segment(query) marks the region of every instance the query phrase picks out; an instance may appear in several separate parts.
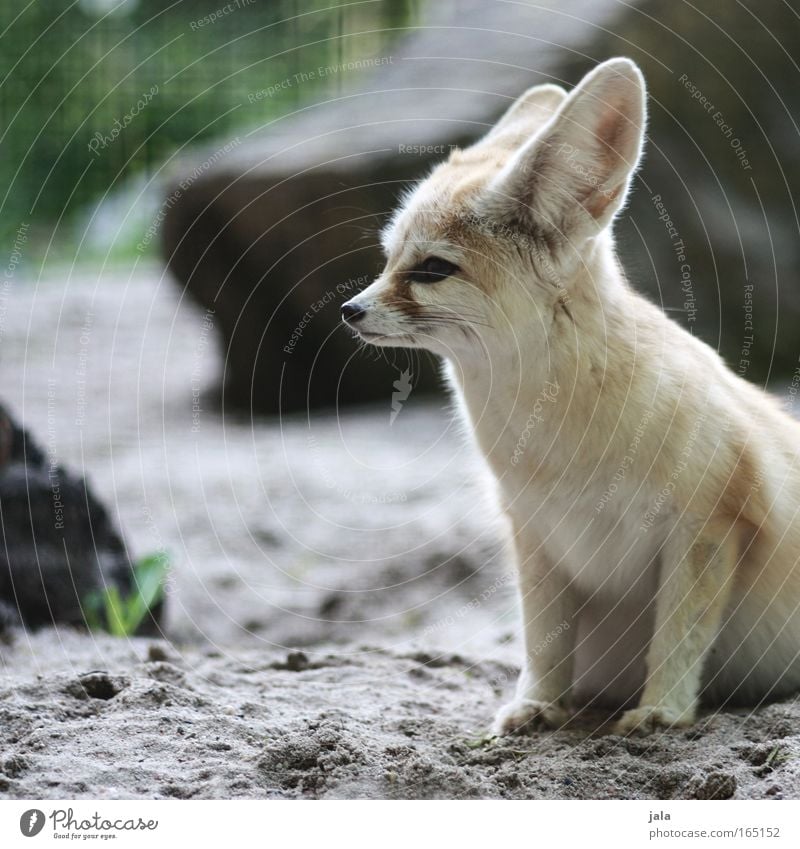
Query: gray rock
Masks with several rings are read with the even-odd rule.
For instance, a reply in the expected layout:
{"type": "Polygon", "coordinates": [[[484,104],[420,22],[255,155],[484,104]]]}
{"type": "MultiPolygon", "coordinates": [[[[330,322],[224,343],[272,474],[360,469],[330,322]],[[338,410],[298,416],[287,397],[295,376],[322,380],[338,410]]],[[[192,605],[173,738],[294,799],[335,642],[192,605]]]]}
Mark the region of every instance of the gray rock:
{"type": "MultiPolygon", "coordinates": [[[[132,589],[132,566],[124,541],[104,508],[85,481],[50,460],[31,436],[0,406],[0,603],[0,632],[13,625],[35,628],[56,623],[85,627],[85,606],[91,593],[114,585],[125,597],[132,589]]],[[[163,605],[159,604],[143,622],[138,633],[158,634],[163,605]]]]}

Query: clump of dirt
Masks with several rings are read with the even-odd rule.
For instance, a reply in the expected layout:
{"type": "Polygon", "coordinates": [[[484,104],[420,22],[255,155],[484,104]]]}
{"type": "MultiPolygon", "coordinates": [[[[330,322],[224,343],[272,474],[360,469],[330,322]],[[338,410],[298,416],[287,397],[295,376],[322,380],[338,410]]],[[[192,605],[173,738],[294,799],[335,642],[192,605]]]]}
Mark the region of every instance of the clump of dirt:
{"type": "Polygon", "coordinates": [[[80,699],[89,698],[103,700],[110,700],[119,694],[129,683],[123,676],[112,677],[108,673],[100,671],[93,671],[80,675],[75,681],[71,681],[65,689],[68,694],[80,699]]]}

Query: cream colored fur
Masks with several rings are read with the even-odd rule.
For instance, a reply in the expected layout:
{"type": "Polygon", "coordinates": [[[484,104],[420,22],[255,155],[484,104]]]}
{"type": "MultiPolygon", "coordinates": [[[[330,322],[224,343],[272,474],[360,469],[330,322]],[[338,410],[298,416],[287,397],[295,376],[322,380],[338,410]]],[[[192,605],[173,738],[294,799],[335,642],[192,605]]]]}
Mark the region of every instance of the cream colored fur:
{"type": "Polygon", "coordinates": [[[504,734],[531,722],[559,726],[574,704],[594,699],[628,708],[617,724],[622,733],[693,723],[699,701],[755,703],[800,689],[800,517],[800,427],[772,398],[732,373],[712,349],[682,329],[628,285],[616,261],[610,224],[622,205],[641,154],[645,124],[645,83],[635,64],[618,58],[597,66],[570,95],[553,85],[527,91],[481,142],[453,154],[408,196],[385,234],[386,270],[350,303],[365,310],[351,325],[371,343],[427,348],[443,357],[448,379],[496,482],[499,501],[510,521],[519,577],[527,655],[514,698],[496,716],[494,732],[504,734]],[[407,273],[432,255],[453,263],[459,271],[437,282],[410,282],[407,273]]]}

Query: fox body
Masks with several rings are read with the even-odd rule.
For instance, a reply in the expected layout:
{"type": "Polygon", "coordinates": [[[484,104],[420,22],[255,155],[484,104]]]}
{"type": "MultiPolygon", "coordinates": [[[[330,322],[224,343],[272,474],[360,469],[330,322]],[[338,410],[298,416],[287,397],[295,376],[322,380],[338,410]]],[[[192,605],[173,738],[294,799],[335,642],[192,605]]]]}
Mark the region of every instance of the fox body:
{"type": "Polygon", "coordinates": [[[637,67],[627,59],[612,59],[593,69],[570,94],[553,84],[534,87],[522,95],[488,134],[470,148],[455,151],[409,194],[382,236],[388,265],[376,281],[343,306],[343,319],[371,344],[426,348],[442,356],[454,395],[494,479],[500,505],[509,520],[518,572],[525,637],[525,660],[514,699],[497,713],[493,730],[501,735],[531,723],[559,726],[576,700],[625,707],[617,731],[647,733],[657,727],[691,724],[700,701],[754,704],[800,689],[800,467],[800,426],[773,399],[729,370],[715,351],[677,325],[629,286],[616,260],[612,229],[640,159],[645,131],[645,84],[637,67]]]}

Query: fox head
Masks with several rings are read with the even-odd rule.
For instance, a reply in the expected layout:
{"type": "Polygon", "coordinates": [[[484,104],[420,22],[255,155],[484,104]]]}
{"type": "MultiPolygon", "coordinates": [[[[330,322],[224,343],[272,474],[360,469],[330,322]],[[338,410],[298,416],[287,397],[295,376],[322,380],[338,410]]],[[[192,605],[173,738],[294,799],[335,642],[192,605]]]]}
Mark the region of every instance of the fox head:
{"type": "Polygon", "coordinates": [[[597,66],[570,94],[554,84],[535,86],[522,95],[483,139],[465,150],[456,150],[410,193],[381,236],[388,262],[378,279],[342,307],[343,320],[365,340],[376,345],[426,348],[454,360],[517,336],[524,321],[526,340],[546,339],[555,323],[572,321],[572,305],[601,301],[615,262],[610,229],[614,217],[624,204],[642,149],[645,126],[645,83],[635,63],[619,57],[597,66]]]}

